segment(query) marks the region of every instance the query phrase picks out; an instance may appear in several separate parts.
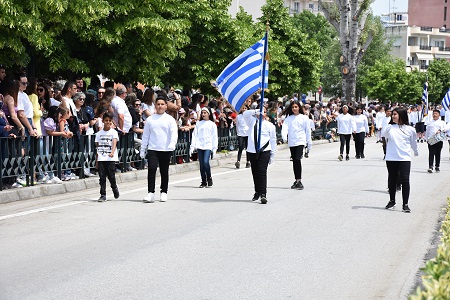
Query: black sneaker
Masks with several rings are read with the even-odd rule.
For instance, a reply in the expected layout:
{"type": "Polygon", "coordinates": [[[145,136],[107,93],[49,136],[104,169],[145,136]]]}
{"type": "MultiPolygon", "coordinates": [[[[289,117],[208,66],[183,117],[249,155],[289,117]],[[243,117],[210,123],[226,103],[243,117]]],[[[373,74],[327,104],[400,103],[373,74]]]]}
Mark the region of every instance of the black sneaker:
{"type": "Polygon", "coordinates": [[[403,205],[402,208],[403,212],[408,213],[412,212],[411,211],[408,205],[406,204],[407,205],[403,205]]]}
{"type": "Polygon", "coordinates": [[[255,193],[252,199],[252,201],[257,201],[260,197],[261,195],[259,193],[255,193]]]}
{"type": "Polygon", "coordinates": [[[389,209],[395,206],[396,202],[395,204],[395,201],[391,200],[392,201],[389,201],[385,208],[385,209],[389,209]]]}
{"type": "Polygon", "coordinates": [[[338,160],[341,161],[343,160],[343,156],[341,153],[338,157],[338,160]]]}
{"type": "Polygon", "coordinates": [[[207,187],[207,183],[205,182],[201,182],[200,186],[199,187],[199,188],[203,188],[207,187]]]}
{"type": "Polygon", "coordinates": [[[209,187],[213,186],[213,181],[211,177],[207,179],[207,186],[209,187]]]}
{"type": "Polygon", "coordinates": [[[304,188],[303,183],[302,185],[301,181],[297,181],[297,184],[296,189],[301,190],[305,189],[304,188]]]}
{"type": "Polygon", "coordinates": [[[240,163],[238,160],[235,164],[235,166],[238,170],[240,167],[240,163]]]}
{"type": "Polygon", "coordinates": [[[357,159],[358,159],[362,158],[358,155],[354,157],[357,159]]]}
{"type": "Polygon", "coordinates": [[[428,173],[432,173],[433,172],[433,168],[431,166],[428,170],[428,173]]]}
{"type": "Polygon", "coordinates": [[[117,199],[118,199],[120,195],[119,190],[120,189],[117,188],[113,189],[114,198],[117,199]]]}
{"type": "Polygon", "coordinates": [[[261,199],[261,204],[267,204],[267,199],[265,194],[262,194],[261,197],[260,201],[261,199]]]}
{"type": "Polygon", "coordinates": [[[296,189],[297,187],[297,181],[294,181],[294,182],[291,187],[291,189],[296,189]]]}
{"type": "Polygon", "coordinates": [[[439,173],[440,172],[440,168],[438,167],[436,167],[435,170],[436,173],[439,173]]]}
{"type": "Polygon", "coordinates": [[[364,159],[365,157],[365,155],[363,154],[361,154],[361,158],[364,159]]]}
{"type": "Polygon", "coordinates": [[[100,196],[100,198],[98,200],[98,202],[106,202],[107,200],[105,195],[104,195],[100,196]]]}
{"type": "Polygon", "coordinates": [[[305,153],[304,157],[305,155],[305,158],[309,158],[309,153],[305,153]]]}
{"type": "Polygon", "coordinates": [[[349,155],[346,155],[346,161],[349,161],[349,155]]]}
{"type": "Polygon", "coordinates": [[[247,161],[246,164],[246,168],[250,168],[251,165],[249,161],[247,161]]]}

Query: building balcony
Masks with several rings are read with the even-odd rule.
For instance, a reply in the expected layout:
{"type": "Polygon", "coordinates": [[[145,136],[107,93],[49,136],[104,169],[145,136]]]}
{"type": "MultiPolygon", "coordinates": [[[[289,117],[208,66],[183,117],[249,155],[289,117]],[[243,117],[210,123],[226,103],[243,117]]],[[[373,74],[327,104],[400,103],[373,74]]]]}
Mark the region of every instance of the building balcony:
{"type": "Polygon", "coordinates": [[[437,28],[427,27],[421,26],[423,27],[414,26],[410,26],[410,32],[411,36],[416,35],[423,35],[442,36],[450,36],[450,29],[442,28],[437,28]]]}

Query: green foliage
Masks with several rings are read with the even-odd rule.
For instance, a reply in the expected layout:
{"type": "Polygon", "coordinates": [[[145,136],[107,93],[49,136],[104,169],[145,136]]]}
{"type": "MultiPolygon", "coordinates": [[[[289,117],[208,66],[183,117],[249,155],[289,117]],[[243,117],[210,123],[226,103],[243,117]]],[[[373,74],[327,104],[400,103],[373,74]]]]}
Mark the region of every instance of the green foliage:
{"type": "Polygon", "coordinates": [[[378,98],[380,101],[385,102],[389,100],[402,103],[415,103],[422,93],[422,89],[425,78],[424,74],[416,71],[407,74],[405,63],[401,60],[392,61],[390,60],[378,60],[373,67],[369,69],[362,81],[363,86],[370,98],[378,98]]]}
{"type": "Polygon", "coordinates": [[[422,270],[426,274],[422,276],[422,283],[424,287],[424,290],[418,287],[415,294],[409,297],[410,300],[428,300],[426,299],[443,300],[450,299],[450,209],[450,198],[447,199],[448,204],[446,217],[442,224],[441,230],[442,234],[441,241],[438,247],[436,257],[426,262],[425,266],[422,270]]]}
{"type": "Polygon", "coordinates": [[[429,103],[433,103],[440,104],[444,96],[450,87],[450,64],[447,60],[443,59],[439,59],[431,61],[428,70],[429,95],[429,103]]]}

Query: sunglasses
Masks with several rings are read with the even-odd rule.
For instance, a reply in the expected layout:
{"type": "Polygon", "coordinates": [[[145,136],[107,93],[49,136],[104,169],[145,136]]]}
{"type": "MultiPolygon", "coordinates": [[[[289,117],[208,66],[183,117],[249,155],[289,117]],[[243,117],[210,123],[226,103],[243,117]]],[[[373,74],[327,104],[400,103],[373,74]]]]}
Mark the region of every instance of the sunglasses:
{"type": "Polygon", "coordinates": [[[85,98],[80,98],[77,100],[84,101],[85,101],[85,98]]]}
{"type": "Polygon", "coordinates": [[[20,82],[20,84],[24,85],[28,85],[30,83],[26,82],[20,82]]]}
{"type": "Polygon", "coordinates": [[[104,94],[104,92],[98,92],[98,94],[104,94]]]}
{"type": "Polygon", "coordinates": [[[140,107],[141,103],[135,103],[135,107],[140,107]]]}
{"type": "Polygon", "coordinates": [[[44,92],[44,89],[42,88],[38,88],[37,91],[40,92],[44,92]]]}

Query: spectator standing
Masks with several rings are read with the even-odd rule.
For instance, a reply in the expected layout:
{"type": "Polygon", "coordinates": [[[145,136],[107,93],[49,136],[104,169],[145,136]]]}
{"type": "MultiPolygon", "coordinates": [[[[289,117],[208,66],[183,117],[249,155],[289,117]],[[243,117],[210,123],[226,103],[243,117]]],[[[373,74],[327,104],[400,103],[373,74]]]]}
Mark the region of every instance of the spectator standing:
{"type": "Polygon", "coordinates": [[[409,122],[406,108],[399,107],[394,109],[392,116],[392,124],[389,124],[383,128],[382,136],[386,138],[387,142],[387,147],[385,160],[388,172],[388,184],[390,199],[385,208],[388,209],[394,207],[396,203],[395,197],[397,188],[397,177],[400,177],[400,182],[402,186],[403,211],[406,213],[411,213],[410,209],[408,205],[410,190],[411,148],[413,151],[415,156],[418,156],[418,147],[416,139],[416,133],[414,129],[409,126],[409,122]]]}
{"type": "Polygon", "coordinates": [[[159,94],[155,101],[155,113],[147,118],[144,128],[140,153],[141,158],[147,158],[148,162],[148,194],[144,197],[143,201],[147,203],[154,203],[156,172],[159,164],[161,178],[160,192],[161,191],[160,201],[163,202],[167,201],[167,197],[169,178],[169,170],[170,158],[176,146],[178,130],[176,120],[166,113],[167,107],[167,97],[163,94],[159,94]]]}
{"type": "Polygon", "coordinates": [[[196,125],[193,131],[190,149],[190,157],[195,149],[197,150],[200,167],[201,180],[200,188],[209,187],[213,185],[212,175],[211,177],[210,159],[211,155],[217,151],[218,143],[217,127],[214,122],[214,117],[210,107],[203,107],[201,110],[201,120],[196,125]]]}
{"type": "Polygon", "coordinates": [[[112,99],[111,104],[109,111],[112,113],[114,122],[118,131],[124,133],[128,133],[132,126],[132,118],[127,106],[124,100],[127,97],[125,85],[119,84],[116,89],[116,96],[112,99]]]}
{"type": "Polygon", "coordinates": [[[301,160],[303,157],[304,148],[308,148],[311,149],[312,145],[310,122],[309,118],[304,113],[303,108],[298,101],[294,100],[286,110],[285,115],[287,116],[284,121],[281,132],[283,140],[288,142],[292,159],[295,180],[290,189],[304,190],[304,187],[301,181],[302,179],[302,167],[301,160]]]}
{"type": "Polygon", "coordinates": [[[115,164],[118,160],[117,144],[119,137],[117,131],[112,128],[112,115],[106,111],[103,116],[103,129],[97,132],[95,142],[97,147],[96,166],[99,175],[100,191],[100,197],[97,202],[102,202],[107,201],[106,194],[106,177],[109,180],[115,199],[119,198],[119,190],[116,182],[115,173],[115,164]]]}

